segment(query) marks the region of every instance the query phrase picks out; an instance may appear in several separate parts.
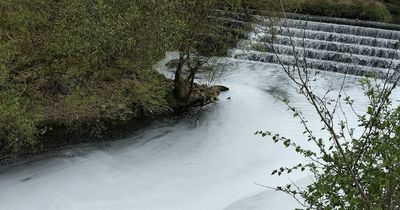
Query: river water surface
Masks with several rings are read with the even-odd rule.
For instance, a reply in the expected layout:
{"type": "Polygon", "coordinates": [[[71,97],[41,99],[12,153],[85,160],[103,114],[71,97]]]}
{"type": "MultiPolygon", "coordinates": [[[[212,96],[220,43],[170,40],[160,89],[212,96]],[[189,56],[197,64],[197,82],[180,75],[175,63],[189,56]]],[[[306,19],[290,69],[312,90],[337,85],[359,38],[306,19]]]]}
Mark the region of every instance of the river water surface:
{"type": "MultiPolygon", "coordinates": [[[[267,130],[291,137],[300,144],[307,145],[300,124],[275,97],[287,97],[293,105],[301,109],[313,128],[320,131],[320,125],[313,110],[305,101],[302,96],[298,95],[277,65],[229,59],[222,62],[224,71],[217,81],[230,87],[230,91],[220,96],[220,101],[205,108],[198,114],[158,124],[138,132],[130,138],[114,142],[105,147],[86,146],[61,152],[54,157],[25,165],[1,170],[0,175],[0,209],[9,210],[29,209],[34,210],[99,210],[103,209],[124,210],[224,210],[267,209],[290,209],[299,206],[289,197],[256,184],[272,186],[294,182],[301,184],[307,183],[310,178],[307,173],[279,177],[271,176],[271,171],[282,166],[289,166],[300,163],[303,159],[293,151],[278,144],[273,144],[270,139],[253,135],[258,130],[267,130]]],[[[333,73],[322,73],[314,86],[321,92],[330,88],[338,89],[344,75],[333,73]]],[[[361,91],[356,85],[357,78],[348,76],[345,89],[356,101],[355,108],[361,112],[367,103],[361,91]]],[[[355,122],[354,117],[349,120],[355,122]]]]}

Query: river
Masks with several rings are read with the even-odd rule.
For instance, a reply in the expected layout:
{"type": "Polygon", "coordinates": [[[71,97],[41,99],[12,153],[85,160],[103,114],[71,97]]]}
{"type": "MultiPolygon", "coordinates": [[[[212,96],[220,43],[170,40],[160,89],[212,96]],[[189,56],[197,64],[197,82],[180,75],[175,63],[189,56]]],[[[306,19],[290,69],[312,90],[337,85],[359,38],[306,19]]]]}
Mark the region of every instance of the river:
{"type": "MultiPolygon", "coordinates": [[[[111,143],[106,146],[84,146],[63,151],[48,159],[20,166],[1,170],[0,175],[0,209],[14,210],[25,209],[37,210],[66,209],[160,210],[199,210],[282,209],[294,208],[298,205],[290,197],[258,185],[274,186],[292,182],[307,183],[310,176],[306,173],[280,177],[270,176],[271,171],[279,167],[298,164],[303,159],[292,150],[274,143],[269,139],[253,135],[258,130],[269,130],[292,138],[301,144],[306,145],[300,124],[276,97],[288,97],[294,106],[299,107],[310,121],[312,127],[318,131],[320,126],[312,109],[292,87],[278,65],[231,59],[226,59],[220,64],[224,70],[221,77],[217,81],[230,87],[230,91],[220,96],[220,101],[205,108],[199,113],[177,119],[155,124],[151,127],[137,132],[132,137],[111,143]]],[[[333,87],[339,88],[343,75],[327,72],[320,75],[315,85],[321,91],[333,87]]],[[[358,78],[349,76],[345,87],[348,94],[356,100],[356,109],[362,110],[366,103],[361,90],[355,84],[358,78]]]]}

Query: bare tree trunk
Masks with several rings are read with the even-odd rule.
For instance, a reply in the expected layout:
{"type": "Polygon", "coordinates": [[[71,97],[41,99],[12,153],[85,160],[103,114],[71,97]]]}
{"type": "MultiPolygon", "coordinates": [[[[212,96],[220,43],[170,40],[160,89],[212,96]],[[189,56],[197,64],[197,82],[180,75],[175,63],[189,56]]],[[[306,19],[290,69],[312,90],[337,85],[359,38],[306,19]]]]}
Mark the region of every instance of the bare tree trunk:
{"type": "Polygon", "coordinates": [[[180,55],[178,65],[176,69],[174,81],[174,95],[177,100],[185,100],[185,98],[187,94],[187,87],[186,80],[183,75],[183,69],[189,58],[189,55],[185,52],[188,50],[182,50],[180,53],[180,55]]]}

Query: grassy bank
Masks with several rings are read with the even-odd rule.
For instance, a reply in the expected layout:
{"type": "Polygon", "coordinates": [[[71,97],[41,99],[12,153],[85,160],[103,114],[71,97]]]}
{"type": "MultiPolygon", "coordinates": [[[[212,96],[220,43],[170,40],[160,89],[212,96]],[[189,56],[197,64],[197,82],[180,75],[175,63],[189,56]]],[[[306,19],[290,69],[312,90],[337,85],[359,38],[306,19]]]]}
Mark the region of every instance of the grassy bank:
{"type": "MultiPolygon", "coordinates": [[[[313,15],[355,19],[372,21],[389,22],[392,20],[391,14],[384,4],[382,2],[375,0],[282,0],[285,11],[290,12],[313,15]]],[[[258,10],[275,11],[283,11],[279,1],[271,0],[261,0],[257,1],[245,0],[241,0],[239,4],[245,8],[249,8],[258,10]]],[[[391,1],[398,1],[396,0],[388,0],[391,1]]]]}
{"type": "Polygon", "coordinates": [[[391,22],[396,24],[400,24],[400,0],[381,0],[382,3],[385,4],[386,8],[388,9],[392,16],[392,20],[391,22]]]}
{"type": "MultiPolygon", "coordinates": [[[[214,33],[208,29],[200,31],[193,25],[197,21],[187,17],[197,17],[218,1],[214,0],[199,1],[173,0],[144,1],[140,0],[68,0],[64,1],[42,0],[2,0],[0,4],[0,159],[17,157],[23,154],[32,154],[82,141],[93,141],[114,136],[112,130],[135,127],[146,120],[172,112],[173,107],[167,99],[173,88],[173,82],[156,72],[154,66],[169,50],[176,50],[192,39],[200,39],[191,31],[194,27],[198,34],[214,33]]],[[[209,55],[222,54],[225,49],[218,39],[212,39],[214,46],[211,50],[209,45],[199,46],[195,49],[209,55]]],[[[199,40],[209,42],[210,36],[199,40]]],[[[225,33],[216,37],[225,37],[225,33]]]]}
{"type": "Polygon", "coordinates": [[[153,66],[166,52],[174,47],[179,38],[179,32],[182,28],[180,21],[174,14],[177,5],[168,1],[153,3],[146,1],[128,1],[124,0],[94,1],[71,0],[67,1],[37,0],[28,1],[22,0],[5,0],[0,2],[0,151],[0,156],[17,155],[23,152],[41,150],[40,139],[53,129],[47,125],[62,125],[76,130],[79,134],[80,124],[95,121],[97,126],[85,129],[81,133],[89,133],[95,136],[102,131],[102,122],[123,121],[163,112],[169,108],[165,98],[170,88],[170,82],[154,71],[153,66]]]}

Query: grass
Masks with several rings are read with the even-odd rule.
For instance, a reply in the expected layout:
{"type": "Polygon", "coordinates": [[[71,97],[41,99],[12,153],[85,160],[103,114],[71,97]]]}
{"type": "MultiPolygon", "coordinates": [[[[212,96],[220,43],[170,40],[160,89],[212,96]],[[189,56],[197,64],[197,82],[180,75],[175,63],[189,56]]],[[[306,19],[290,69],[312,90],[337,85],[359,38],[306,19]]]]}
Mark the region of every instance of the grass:
{"type": "MultiPolygon", "coordinates": [[[[391,14],[383,3],[379,1],[375,0],[282,0],[284,7],[287,12],[293,12],[312,15],[325,16],[365,20],[373,21],[390,22],[391,20],[391,14]]],[[[256,1],[246,0],[242,0],[242,5],[247,8],[251,8],[260,10],[273,11],[282,11],[279,1],[271,0],[264,0],[256,1]]]]}
{"type": "MultiPolygon", "coordinates": [[[[0,135],[0,142],[1,156],[19,155],[17,154],[40,152],[43,146],[41,140],[51,128],[51,125],[58,125],[55,127],[64,127],[73,132],[92,139],[100,139],[103,131],[108,129],[104,123],[113,122],[127,122],[136,118],[150,117],[170,110],[166,97],[168,93],[172,88],[172,82],[161,75],[154,71],[150,71],[146,74],[142,74],[142,78],[120,78],[116,80],[108,82],[94,82],[82,87],[76,87],[68,92],[67,94],[57,95],[48,94],[38,91],[31,92],[28,98],[22,96],[17,92],[12,90],[3,92],[0,96],[0,128],[2,135],[0,135]],[[87,127],[81,125],[89,123],[92,125],[87,127]]],[[[61,146],[65,139],[58,139],[61,146]]],[[[70,136],[73,138],[78,136],[70,136]]]]}
{"type": "Polygon", "coordinates": [[[4,91],[0,93],[0,128],[1,132],[0,139],[0,147],[2,151],[7,151],[10,153],[15,153],[23,149],[29,149],[34,147],[37,142],[35,141],[38,133],[38,129],[35,124],[41,119],[40,113],[30,111],[23,98],[19,96],[17,92],[11,91],[4,91]]]}
{"type": "Polygon", "coordinates": [[[400,24],[400,0],[382,0],[384,1],[380,1],[384,4],[391,14],[392,15],[392,19],[391,23],[400,24]]]}
{"type": "Polygon", "coordinates": [[[32,153],[43,149],[42,138],[52,130],[51,125],[67,128],[77,133],[88,133],[94,138],[101,134],[106,122],[121,122],[162,112],[169,108],[165,98],[171,88],[170,82],[156,72],[153,67],[166,51],[173,48],[180,39],[180,30],[184,27],[175,13],[178,5],[167,0],[156,2],[133,0],[115,0],[94,1],[72,0],[64,1],[42,0],[2,0],[0,6],[0,158],[6,156],[16,156],[27,152],[32,153]],[[81,127],[82,123],[89,123],[93,126],[81,127]]]}

